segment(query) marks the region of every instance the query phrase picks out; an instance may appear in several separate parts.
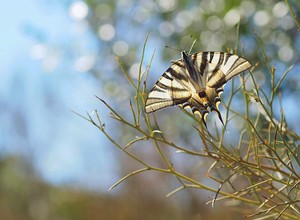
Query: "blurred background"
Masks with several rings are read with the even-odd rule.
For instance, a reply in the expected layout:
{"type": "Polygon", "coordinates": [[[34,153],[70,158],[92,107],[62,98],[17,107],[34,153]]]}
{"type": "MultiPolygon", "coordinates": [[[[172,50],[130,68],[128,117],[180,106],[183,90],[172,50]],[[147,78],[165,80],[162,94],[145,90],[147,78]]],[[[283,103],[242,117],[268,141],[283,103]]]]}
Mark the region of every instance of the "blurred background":
{"type": "MultiPolygon", "coordinates": [[[[94,95],[103,98],[125,115],[128,114],[129,101],[134,93],[121,71],[115,57],[119,58],[132,77],[136,79],[140,62],[144,40],[149,32],[143,69],[145,69],[155,51],[154,59],[149,73],[148,90],[170,65],[169,60],[180,58],[180,52],[164,47],[168,46],[180,50],[189,50],[193,40],[197,40],[193,51],[225,51],[229,48],[235,48],[254,64],[259,63],[254,73],[259,84],[268,91],[270,79],[261,51],[254,35],[255,32],[262,38],[266,52],[271,62],[276,68],[276,79],[279,79],[287,68],[293,65],[293,69],[285,80],[281,89],[284,98],[282,102],[288,126],[298,132],[300,131],[298,110],[300,69],[299,61],[300,41],[299,33],[287,6],[284,1],[262,0],[258,1],[250,0],[239,1],[211,0],[194,1],[176,0],[106,0],[88,0],[82,1],[60,0],[5,0],[0,10],[0,25],[2,30],[0,36],[0,75],[0,121],[0,213],[1,219],[178,219],[220,219],[239,219],[244,216],[243,211],[236,212],[234,206],[217,206],[213,209],[205,203],[214,195],[200,190],[185,190],[167,199],[166,194],[176,188],[175,178],[155,173],[145,173],[131,178],[108,193],[108,188],[126,174],[138,168],[137,164],[113,146],[95,127],[72,112],[72,110],[81,114],[90,113],[97,109],[106,125],[116,138],[122,142],[128,141],[128,131],[114,123],[109,123],[108,111],[94,95]],[[239,43],[237,43],[239,26],[239,43]]],[[[180,118],[180,111],[176,108],[160,112],[167,134],[172,134],[173,139],[189,145],[189,134],[190,124],[181,126],[186,118],[180,118]],[[175,122],[169,114],[175,114],[179,119],[175,122]]],[[[290,5],[299,19],[300,4],[297,0],[290,0],[290,5]]],[[[155,162],[155,158],[148,149],[143,152],[155,162]]],[[[280,116],[279,108],[275,115],[280,116]]],[[[212,124],[215,117],[210,116],[212,124]]],[[[222,98],[226,100],[226,91],[222,98]]]]}

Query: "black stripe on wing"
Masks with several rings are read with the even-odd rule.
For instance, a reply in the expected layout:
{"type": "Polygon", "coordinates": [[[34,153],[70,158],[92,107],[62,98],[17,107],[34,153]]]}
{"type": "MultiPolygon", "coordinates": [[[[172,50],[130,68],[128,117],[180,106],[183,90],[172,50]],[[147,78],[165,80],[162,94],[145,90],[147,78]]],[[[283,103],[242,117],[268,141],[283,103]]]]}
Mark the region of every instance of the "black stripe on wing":
{"type": "MultiPolygon", "coordinates": [[[[228,59],[230,60],[226,63],[229,63],[231,59],[232,61],[232,57],[234,57],[235,61],[231,63],[231,67],[229,69],[226,74],[226,81],[230,80],[230,79],[239,74],[245,71],[250,68],[252,66],[250,62],[244,58],[240,57],[236,56],[238,55],[233,55],[228,59]]],[[[225,66],[224,67],[224,71],[226,71],[225,66]]],[[[223,67],[221,67],[221,68],[223,72],[223,67]]]]}
{"type": "Polygon", "coordinates": [[[200,87],[204,87],[207,85],[210,87],[216,87],[220,86],[225,83],[233,77],[246,70],[250,68],[251,66],[250,62],[243,58],[236,55],[222,52],[199,52],[191,55],[191,59],[194,60],[195,67],[201,79],[199,83],[200,87]]]}
{"type": "Polygon", "coordinates": [[[191,96],[191,92],[188,88],[189,84],[188,85],[188,80],[186,75],[186,71],[182,62],[183,61],[175,61],[171,67],[167,69],[157,82],[149,93],[146,101],[145,108],[146,113],[148,113],[156,111],[169,106],[180,104],[187,101],[191,96]]]}
{"type": "Polygon", "coordinates": [[[191,57],[184,52],[184,51],[180,54],[182,54],[182,60],[185,66],[186,72],[186,74],[188,77],[189,82],[193,85],[194,88],[198,88],[198,85],[201,80],[200,81],[201,76],[195,68],[195,62],[197,58],[195,56],[191,57]]]}
{"type": "Polygon", "coordinates": [[[211,60],[210,58],[211,62],[208,65],[207,72],[208,70],[207,77],[207,83],[206,85],[210,87],[219,87],[226,83],[226,82],[235,76],[250,68],[251,66],[250,62],[243,58],[233,54],[218,52],[210,52],[215,54],[211,60]]]}
{"type": "Polygon", "coordinates": [[[202,52],[204,53],[199,53],[201,56],[201,61],[199,71],[200,75],[203,76],[204,74],[204,72],[207,66],[208,60],[207,58],[208,52],[202,52]]]}

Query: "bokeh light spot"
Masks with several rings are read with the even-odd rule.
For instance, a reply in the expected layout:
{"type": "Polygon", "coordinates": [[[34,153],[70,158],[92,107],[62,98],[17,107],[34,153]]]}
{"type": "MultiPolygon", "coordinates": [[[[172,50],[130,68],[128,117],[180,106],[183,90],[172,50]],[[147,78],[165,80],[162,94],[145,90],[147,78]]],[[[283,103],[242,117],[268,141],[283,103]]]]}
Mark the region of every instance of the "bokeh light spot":
{"type": "Polygon", "coordinates": [[[165,37],[170,37],[174,32],[174,26],[171,22],[163,21],[165,22],[161,22],[158,29],[160,34],[165,37]]]}
{"type": "Polygon", "coordinates": [[[123,56],[127,54],[128,53],[128,49],[129,47],[127,42],[123,41],[116,41],[118,42],[114,43],[113,48],[114,53],[119,56],[123,56]]]}
{"type": "Polygon", "coordinates": [[[59,57],[57,55],[53,54],[52,55],[48,55],[44,60],[43,58],[42,67],[43,71],[47,73],[49,73],[53,72],[55,68],[56,68],[59,63],[59,57]]]}
{"type": "MultiPolygon", "coordinates": [[[[138,79],[140,64],[141,63],[135,63],[130,67],[129,71],[130,75],[135,79],[138,79]]],[[[145,68],[146,67],[142,66],[141,74],[143,74],[145,70],[145,68]]]]}
{"type": "Polygon", "coordinates": [[[251,1],[242,1],[241,4],[240,8],[241,7],[243,18],[244,16],[248,17],[252,15],[255,11],[256,10],[256,6],[255,2],[251,1]]]}
{"type": "Polygon", "coordinates": [[[270,17],[267,11],[259,11],[255,13],[254,17],[254,21],[256,24],[256,25],[260,26],[264,26],[268,24],[270,20],[270,17]]]}
{"type": "Polygon", "coordinates": [[[174,10],[177,5],[177,0],[159,0],[158,3],[158,7],[159,11],[164,12],[166,12],[174,10]]]}
{"type": "Polygon", "coordinates": [[[193,20],[192,16],[190,15],[192,14],[187,11],[183,11],[179,12],[175,18],[175,22],[178,26],[182,28],[186,28],[186,27],[190,26],[193,20]]]}
{"type": "Polygon", "coordinates": [[[283,17],[288,13],[288,9],[285,3],[282,1],[283,2],[279,2],[274,6],[272,11],[275,17],[279,17],[279,18],[283,17]]]}
{"type": "Polygon", "coordinates": [[[282,29],[287,30],[291,29],[293,28],[295,24],[293,18],[290,16],[285,16],[279,19],[279,24],[282,29]]]}
{"type": "Polygon", "coordinates": [[[94,56],[90,55],[86,55],[79,57],[75,62],[75,69],[80,72],[86,72],[92,69],[95,63],[95,59],[94,56]]]}
{"type": "Polygon", "coordinates": [[[77,2],[72,3],[69,8],[69,13],[70,17],[76,21],[80,21],[84,19],[85,19],[88,14],[88,7],[85,3],[81,1],[77,1],[77,2]]]}
{"type": "Polygon", "coordinates": [[[232,9],[226,13],[225,17],[224,18],[225,23],[229,26],[233,26],[237,24],[240,20],[241,12],[239,9],[234,8],[232,9]]]}
{"type": "Polygon", "coordinates": [[[287,62],[291,61],[294,55],[294,52],[292,48],[288,46],[284,46],[280,48],[278,52],[278,56],[282,61],[287,62]]]}
{"type": "Polygon", "coordinates": [[[150,15],[150,11],[147,8],[143,7],[137,7],[136,12],[135,11],[133,18],[134,16],[134,20],[141,23],[148,19],[150,15]]]}
{"type": "Polygon", "coordinates": [[[220,29],[223,25],[223,23],[221,19],[219,17],[215,16],[212,16],[208,17],[208,18],[206,22],[206,26],[207,24],[208,29],[215,31],[216,30],[220,30],[220,29]]]}
{"type": "Polygon", "coordinates": [[[31,58],[36,60],[40,60],[45,58],[48,52],[48,48],[47,45],[43,44],[38,44],[34,45],[31,49],[30,54],[31,58]]]}
{"type": "Polygon", "coordinates": [[[99,29],[99,33],[98,31],[100,39],[104,40],[105,41],[109,41],[113,39],[115,35],[115,28],[110,24],[106,24],[102,25],[99,29]]]}

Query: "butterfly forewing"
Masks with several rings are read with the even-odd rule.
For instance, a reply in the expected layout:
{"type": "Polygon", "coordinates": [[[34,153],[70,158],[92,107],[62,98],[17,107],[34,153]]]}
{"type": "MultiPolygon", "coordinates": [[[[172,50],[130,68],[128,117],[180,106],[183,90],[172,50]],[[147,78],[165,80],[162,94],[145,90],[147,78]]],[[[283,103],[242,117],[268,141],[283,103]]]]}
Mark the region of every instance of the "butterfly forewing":
{"type": "Polygon", "coordinates": [[[232,55],[229,57],[227,62],[225,66],[221,68],[222,71],[226,73],[226,81],[230,80],[230,79],[244,71],[250,68],[251,66],[250,62],[243,58],[236,56],[238,55],[234,55],[230,54],[232,55]],[[227,67],[228,69],[228,71],[224,68],[227,67]]]}
{"type": "Polygon", "coordinates": [[[173,65],[167,70],[165,72],[156,83],[152,90],[150,92],[146,101],[146,107],[145,105],[146,114],[169,106],[181,104],[186,101],[190,98],[192,93],[191,91],[192,87],[190,84],[187,76],[185,67],[182,61],[175,61],[173,65]]]}
{"type": "Polygon", "coordinates": [[[198,73],[202,76],[201,83],[211,87],[215,87],[220,86],[228,82],[231,78],[248,69],[251,67],[251,64],[245,59],[236,55],[228,53],[220,52],[202,52],[191,55],[191,59],[195,59],[195,68],[200,72],[198,73]]]}

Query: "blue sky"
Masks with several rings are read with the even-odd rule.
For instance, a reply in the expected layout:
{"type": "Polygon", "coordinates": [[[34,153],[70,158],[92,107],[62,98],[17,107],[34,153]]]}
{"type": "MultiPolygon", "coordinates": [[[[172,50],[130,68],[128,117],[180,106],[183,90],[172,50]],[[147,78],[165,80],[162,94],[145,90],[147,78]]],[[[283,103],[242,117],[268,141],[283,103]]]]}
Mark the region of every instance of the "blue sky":
{"type": "Polygon", "coordinates": [[[68,8],[61,3],[50,3],[46,1],[26,0],[20,1],[12,0],[5,3],[0,10],[0,26],[2,30],[0,37],[0,72],[1,76],[0,89],[0,103],[4,103],[0,108],[1,114],[0,139],[1,155],[18,154],[30,158],[37,172],[46,180],[54,184],[68,184],[80,186],[96,190],[101,189],[106,190],[117,178],[117,168],[112,166],[114,157],[111,147],[100,133],[93,126],[71,112],[71,110],[84,114],[86,111],[90,112],[99,107],[99,103],[94,95],[101,95],[99,86],[92,76],[86,73],[79,73],[75,70],[74,65],[75,59],[83,54],[93,54],[93,40],[87,32],[78,32],[77,24],[68,15],[68,8]],[[51,59],[32,59],[33,48],[37,45],[46,45],[51,59]]]}

